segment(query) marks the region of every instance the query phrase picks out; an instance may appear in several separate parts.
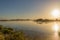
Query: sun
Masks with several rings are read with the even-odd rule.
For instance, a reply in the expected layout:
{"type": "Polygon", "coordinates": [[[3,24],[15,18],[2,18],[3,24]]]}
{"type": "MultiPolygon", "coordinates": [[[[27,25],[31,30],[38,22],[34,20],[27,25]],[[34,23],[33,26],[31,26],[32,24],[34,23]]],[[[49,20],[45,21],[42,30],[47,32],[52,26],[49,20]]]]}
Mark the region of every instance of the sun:
{"type": "Polygon", "coordinates": [[[55,9],[53,10],[52,11],[52,15],[54,18],[58,18],[59,16],[59,9],[55,9]]]}

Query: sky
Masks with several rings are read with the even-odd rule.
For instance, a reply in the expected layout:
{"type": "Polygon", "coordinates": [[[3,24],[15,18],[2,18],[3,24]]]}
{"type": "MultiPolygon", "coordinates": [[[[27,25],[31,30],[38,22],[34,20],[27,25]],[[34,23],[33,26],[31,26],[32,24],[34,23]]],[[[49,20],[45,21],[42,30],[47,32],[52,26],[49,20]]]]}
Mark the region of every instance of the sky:
{"type": "Polygon", "coordinates": [[[58,0],[0,0],[0,19],[13,19],[17,18],[15,19],[26,18],[30,19],[43,18],[53,18],[53,16],[51,14],[51,10],[55,9],[56,8],[60,9],[60,1],[58,0]]]}

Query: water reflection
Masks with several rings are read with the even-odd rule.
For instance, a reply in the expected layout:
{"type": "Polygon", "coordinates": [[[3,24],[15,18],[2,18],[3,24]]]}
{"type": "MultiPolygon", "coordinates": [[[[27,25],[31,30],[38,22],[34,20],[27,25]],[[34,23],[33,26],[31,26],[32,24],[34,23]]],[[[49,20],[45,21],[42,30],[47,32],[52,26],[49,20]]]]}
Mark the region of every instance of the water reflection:
{"type": "Polygon", "coordinates": [[[55,22],[53,26],[52,27],[54,28],[52,28],[54,32],[53,38],[55,39],[53,40],[59,40],[59,36],[58,31],[59,33],[59,27],[57,23],[55,22]]]}
{"type": "MultiPolygon", "coordinates": [[[[60,35],[59,30],[59,25],[58,24],[60,23],[56,22],[35,22],[38,24],[42,24],[39,26],[44,25],[45,28],[44,29],[46,28],[47,32],[50,32],[48,30],[52,31],[51,30],[52,28],[53,34],[47,37],[47,40],[60,40],[59,36],[60,37],[59,33],[60,35]],[[51,25],[51,23],[52,23],[52,24],[51,25]],[[48,28],[48,29],[47,30],[47,28],[48,28]],[[51,29],[50,30],[50,28],[51,28],[51,29]]],[[[52,33],[51,31],[50,33],[52,33]]]]}
{"type": "Polygon", "coordinates": [[[54,40],[59,40],[59,37],[58,32],[55,32],[53,36],[54,40]]]}
{"type": "Polygon", "coordinates": [[[51,22],[49,21],[43,22],[45,21],[41,22],[43,21],[33,21],[36,22],[38,24],[44,24],[42,23],[48,24],[49,23],[53,23],[55,21],[51,22]]]}
{"type": "Polygon", "coordinates": [[[16,22],[14,21],[14,22],[0,22],[0,25],[3,25],[9,27],[15,28],[16,30],[20,30],[21,29],[24,30],[24,32],[27,32],[27,33],[29,36],[34,35],[34,36],[32,36],[34,38],[35,36],[40,39],[39,40],[60,40],[59,38],[60,36],[59,36],[59,27],[60,25],[57,24],[60,24],[60,23],[57,23],[57,22],[36,22],[36,23],[31,21],[25,21],[25,22],[23,21],[23,22],[19,21],[18,22],[17,21],[16,22]],[[8,26],[7,25],[8,25],[8,26]],[[38,36],[38,37],[37,36],[38,36]]]}
{"type": "Polygon", "coordinates": [[[53,30],[54,32],[58,32],[59,31],[59,27],[57,23],[55,22],[53,26],[53,30]]]}

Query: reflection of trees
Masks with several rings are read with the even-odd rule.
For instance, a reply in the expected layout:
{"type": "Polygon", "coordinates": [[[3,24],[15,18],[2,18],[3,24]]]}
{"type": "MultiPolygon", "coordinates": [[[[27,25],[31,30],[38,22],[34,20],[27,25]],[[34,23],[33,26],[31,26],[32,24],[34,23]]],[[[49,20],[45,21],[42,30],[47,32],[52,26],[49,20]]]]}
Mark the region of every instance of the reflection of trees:
{"type": "Polygon", "coordinates": [[[60,22],[60,20],[56,19],[57,20],[48,19],[44,19],[40,18],[42,19],[37,19],[33,21],[39,24],[45,23],[56,22],[60,22]]]}

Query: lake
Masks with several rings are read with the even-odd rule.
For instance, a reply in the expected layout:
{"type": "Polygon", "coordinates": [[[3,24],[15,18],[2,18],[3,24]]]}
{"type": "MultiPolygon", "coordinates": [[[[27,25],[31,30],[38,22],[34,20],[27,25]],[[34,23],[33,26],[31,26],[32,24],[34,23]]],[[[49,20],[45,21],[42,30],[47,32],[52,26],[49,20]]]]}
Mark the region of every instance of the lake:
{"type": "Polygon", "coordinates": [[[3,26],[12,28],[16,30],[22,30],[32,37],[36,36],[38,39],[43,40],[60,40],[60,37],[58,33],[60,32],[60,22],[43,22],[43,23],[31,21],[3,21],[5,22],[1,21],[0,20],[0,25],[4,25],[3,26]]]}

